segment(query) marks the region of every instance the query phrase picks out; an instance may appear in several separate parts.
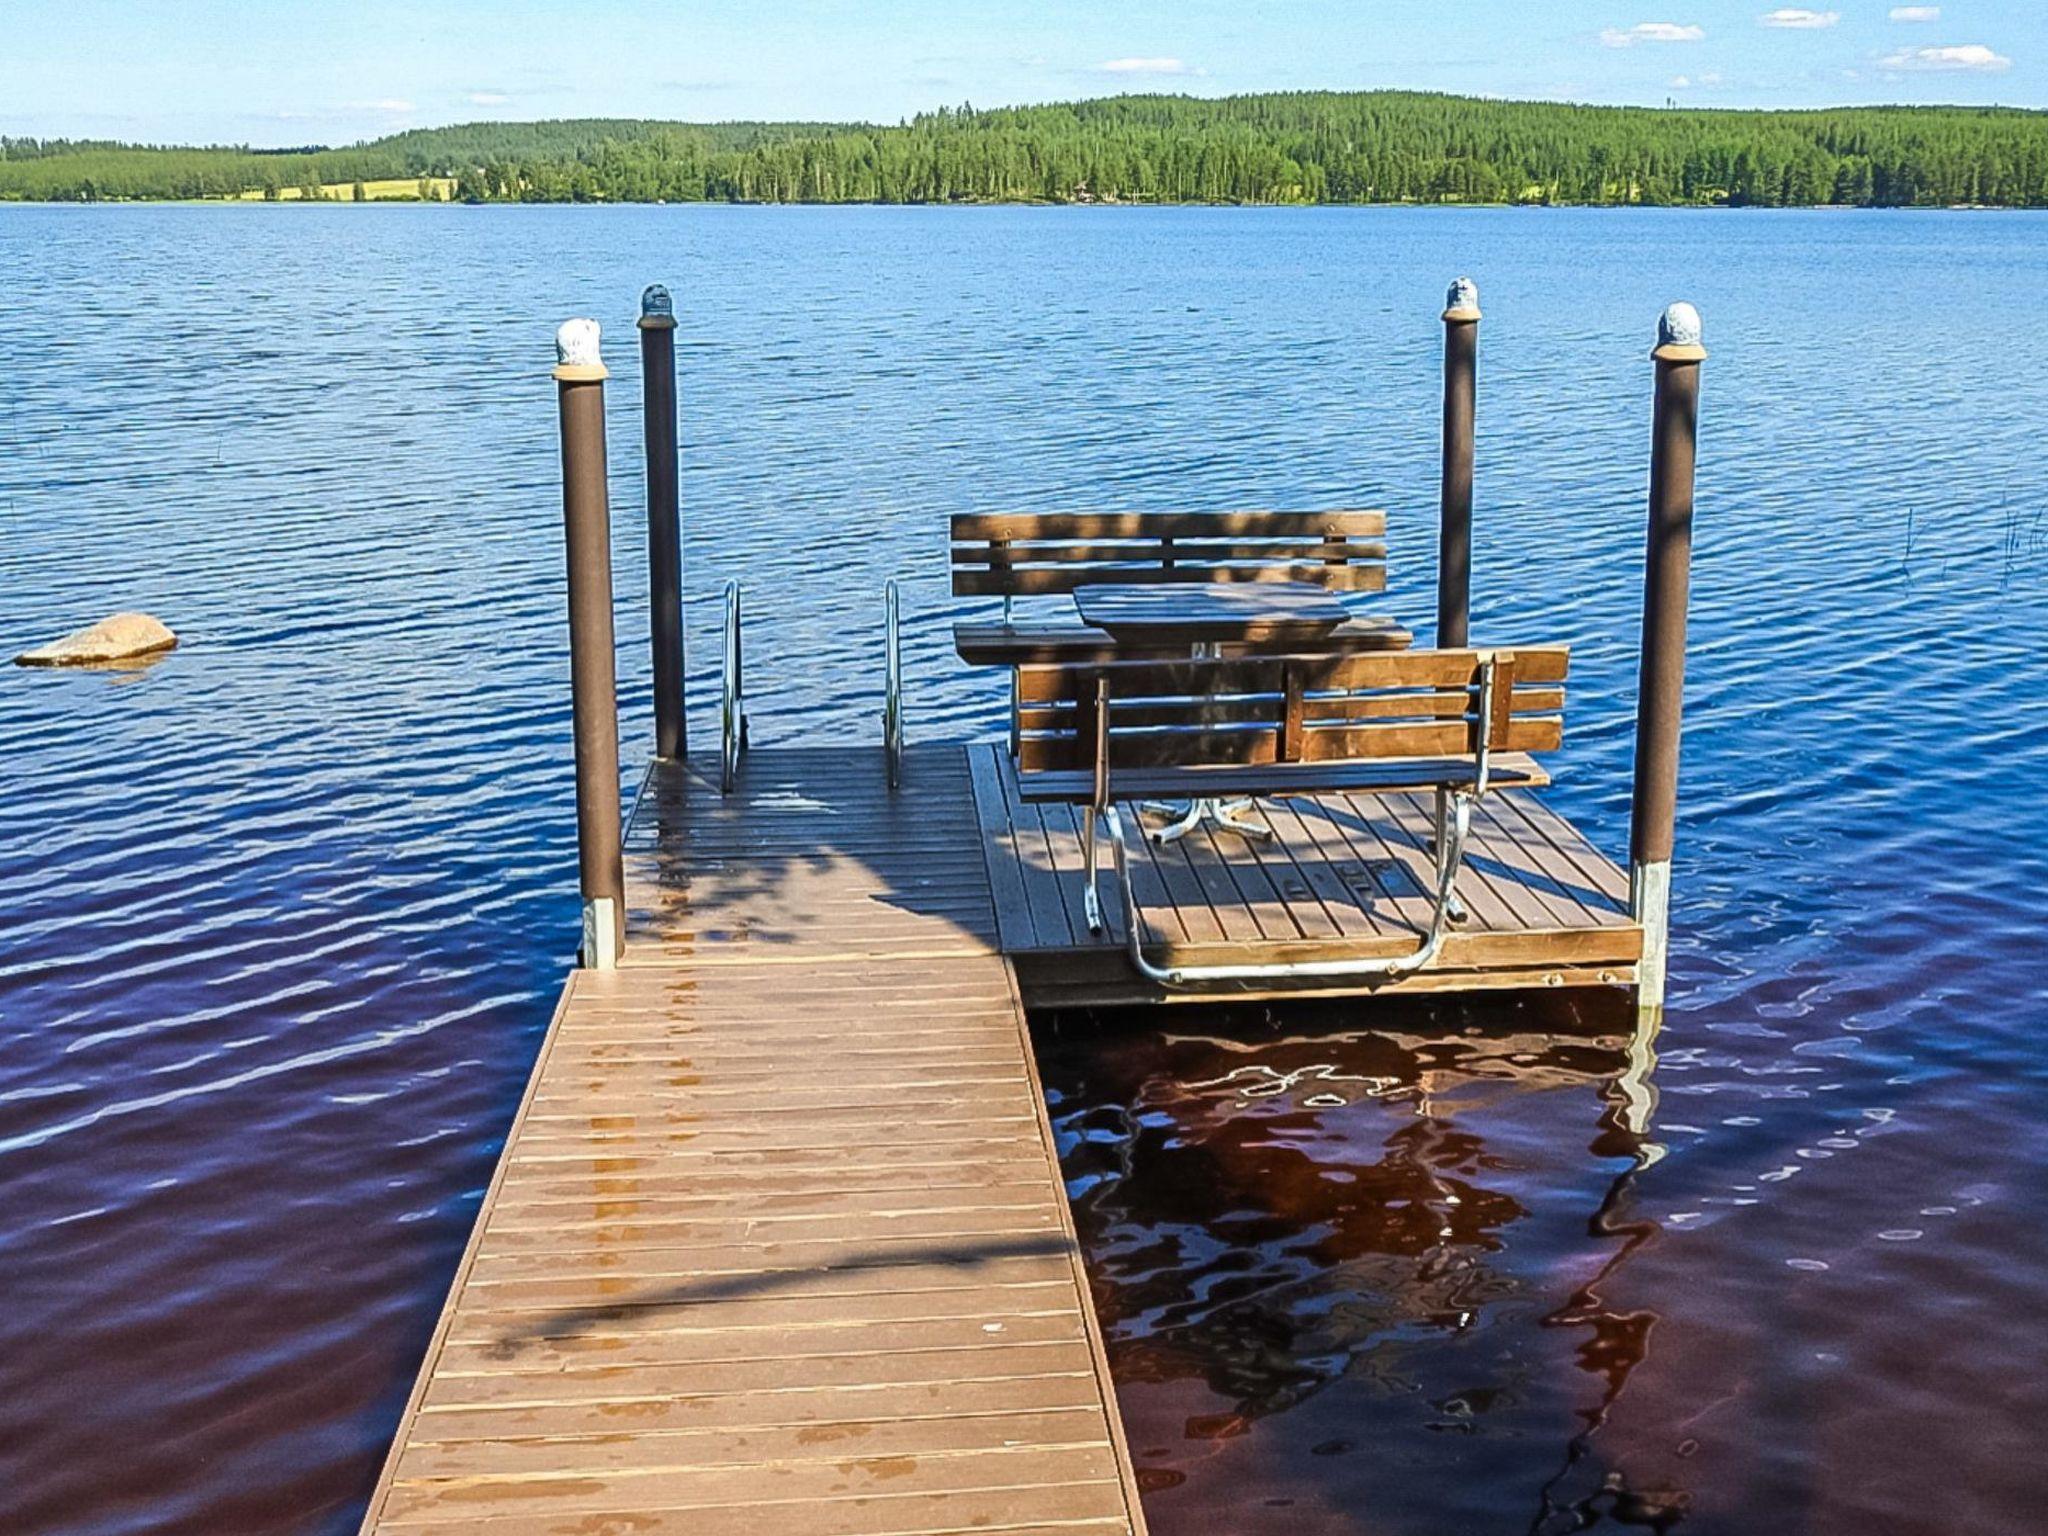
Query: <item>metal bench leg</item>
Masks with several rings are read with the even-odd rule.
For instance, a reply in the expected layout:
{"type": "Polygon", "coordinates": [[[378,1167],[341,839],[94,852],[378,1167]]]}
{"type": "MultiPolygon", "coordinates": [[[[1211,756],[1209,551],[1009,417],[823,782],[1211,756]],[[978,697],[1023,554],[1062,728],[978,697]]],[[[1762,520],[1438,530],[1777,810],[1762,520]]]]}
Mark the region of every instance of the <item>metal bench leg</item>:
{"type": "Polygon", "coordinates": [[[721,794],[729,794],[735,785],[740,759],[747,745],[747,724],[744,705],[741,642],[741,593],[738,581],[728,581],[725,590],[725,616],[721,708],[721,794]]]}
{"type": "MultiPolygon", "coordinates": [[[[1435,791],[1435,821],[1431,850],[1435,857],[1439,881],[1442,877],[1443,864],[1448,842],[1447,827],[1451,794],[1446,788],[1440,787],[1435,791]]],[[[1448,897],[1447,914],[1452,921],[1463,924],[1469,915],[1461,899],[1452,891],[1448,897]]]]}
{"type": "Polygon", "coordinates": [[[1274,835],[1272,829],[1263,823],[1245,819],[1244,813],[1257,804],[1255,799],[1247,797],[1233,800],[1197,799],[1184,805],[1171,802],[1147,802],[1140,808],[1144,811],[1170,815],[1177,818],[1167,825],[1148,831],[1146,835],[1155,843],[1163,845],[1175,842],[1206,824],[1219,829],[1262,840],[1270,840],[1274,835]]]}
{"type": "Polygon", "coordinates": [[[1084,863],[1086,874],[1086,886],[1084,896],[1084,911],[1090,933],[1100,933],[1104,927],[1098,888],[1098,841],[1097,812],[1092,805],[1084,808],[1083,821],[1084,863]]]}
{"type": "Polygon", "coordinates": [[[1256,799],[1248,797],[1242,799],[1216,803],[1213,815],[1217,826],[1263,841],[1270,841],[1275,835],[1270,825],[1245,819],[1245,814],[1257,805],[1256,799]]]}

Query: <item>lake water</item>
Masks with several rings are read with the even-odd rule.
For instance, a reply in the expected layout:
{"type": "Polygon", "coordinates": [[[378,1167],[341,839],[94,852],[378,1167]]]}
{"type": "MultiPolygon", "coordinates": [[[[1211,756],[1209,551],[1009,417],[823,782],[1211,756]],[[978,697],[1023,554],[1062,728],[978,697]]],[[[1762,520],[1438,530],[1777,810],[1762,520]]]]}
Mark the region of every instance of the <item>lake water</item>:
{"type": "Polygon", "coordinates": [[[912,738],[990,731],[1003,685],[951,659],[943,518],[954,509],[1374,505],[1392,514],[1391,611],[1424,627],[1431,608],[1442,289],[1464,271],[1484,290],[1474,635],[1576,646],[1572,717],[1554,801],[1617,857],[1624,850],[1653,321],[1670,298],[1699,304],[1708,336],[1672,997],[1646,1135],[1620,1114],[1614,1042],[1562,1037],[1556,1010],[1513,1004],[1059,1021],[1044,1061],[1154,1532],[1987,1531],[2037,1529],[2048,1493],[2048,961],[2046,684],[2048,218],[2035,215],[1436,211],[325,208],[0,208],[0,642],[11,652],[124,606],[159,612],[185,645],[139,674],[0,673],[0,1523],[11,1534],[353,1530],[496,1156],[575,939],[576,905],[551,341],[558,320],[593,313],[608,327],[626,755],[649,740],[633,314],[649,280],[678,294],[694,697],[711,701],[719,582],[746,575],[756,740],[873,739],[881,582],[904,579],[912,738]]]}

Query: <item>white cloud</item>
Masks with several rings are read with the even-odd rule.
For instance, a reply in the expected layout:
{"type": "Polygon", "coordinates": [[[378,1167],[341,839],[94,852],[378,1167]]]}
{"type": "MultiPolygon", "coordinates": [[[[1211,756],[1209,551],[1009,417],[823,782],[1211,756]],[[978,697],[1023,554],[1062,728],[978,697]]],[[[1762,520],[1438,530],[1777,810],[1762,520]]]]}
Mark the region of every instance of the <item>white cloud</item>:
{"type": "Polygon", "coordinates": [[[1105,73],[1174,76],[1198,73],[1179,58],[1167,57],[1131,57],[1108,60],[1096,66],[1097,71],[1105,73]]]}
{"type": "Polygon", "coordinates": [[[1608,27],[1599,34],[1602,45],[1612,48],[1626,48],[1642,42],[1665,43],[1694,42],[1704,39],[1705,31],[1698,25],[1667,22],[1645,22],[1626,29],[1608,27]]]}
{"type": "Polygon", "coordinates": [[[1682,74],[1672,77],[1668,83],[1669,87],[1675,89],[1689,89],[1693,82],[1688,76],[1682,74]]]}
{"type": "Polygon", "coordinates": [[[1816,30],[1832,27],[1840,21],[1840,13],[1834,10],[1822,11],[1799,8],[1781,8],[1765,14],[1759,18],[1759,24],[1767,28],[1801,30],[1816,30]]]}
{"type": "Polygon", "coordinates": [[[470,93],[467,98],[469,104],[480,106],[499,106],[507,104],[510,99],[507,94],[495,91],[476,91],[470,93]]]}
{"type": "Polygon", "coordinates": [[[1983,45],[1962,45],[1945,47],[1925,47],[1901,49],[1882,59],[1878,66],[1888,72],[1954,72],[2001,73],[2011,68],[2013,61],[1983,45]]]}
{"type": "Polygon", "coordinates": [[[414,113],[417,109],[412,101],[398,98],[382,98],[370,100],[352,102],[347,105],[353,110],[373,112],[392,115],[405,115],[414,113]]]}
{"type": "Polygon", "coordinates": [[[1890,9],[1888,18],[1894,23],[1930,23],[1938,21],[1942,16],[1941,6],[1919,5],[1911,6],[1897,6],[1890,9]]]}
{"type": "Polygon", "coordinates": [[[1683,74],[1673,77],[1669,82],[1670,88],[1682,90],[1696,87],[1709,88],[1717,87],[1723,83],[1724,76],[1718,71],[1708,71],[1690,75],[1683,74]]]}

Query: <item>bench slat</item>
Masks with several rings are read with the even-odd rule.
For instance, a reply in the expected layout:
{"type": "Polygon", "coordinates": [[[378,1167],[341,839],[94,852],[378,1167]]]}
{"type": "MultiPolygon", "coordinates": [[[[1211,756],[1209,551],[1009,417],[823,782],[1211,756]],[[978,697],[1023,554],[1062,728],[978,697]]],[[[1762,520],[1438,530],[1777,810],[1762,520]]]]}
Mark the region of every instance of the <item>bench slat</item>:
{"type": "MultiPolygon", "coordinates": [[[[1330,721],[1382,719],[1470,719],[1476,702],[1470,690],[1319,697],[1312,695],[1239,697],[1214,702],[1203,710],[1204,724],[1273,723],[1281,706],[1298,710],[1303,726],[1330,721]]],[[[1018,710],[1020,728],[1027,733],[1073,732],[1082,728],[1090,711],[1078,702],[1029,702],[1018,710]]],[[[1114,703],[1113,718],[1118,727],[1128,729],[1184,725],[1189,713],[1183,704],[1114,703]]],[[[1513,709],[1523,713],[1559,714],[1564,708],[1565,690],[1558,686],[1514,690],[1513,709]]]]}
{"type": "Polygon", "coordinates": [[[1244,510],[1229,512],[1031,512],[954,515],[951,520],[952,540],[1090,539],[1267,535],[1377,538],[1386,532],[1386,512],[1376,510],[1280,511],[1244,510]]]}
{"type": "MultiPolygon", "coordinates": [[[[1471,782],[1471,759],[1437,759],[1380,759],[1343,762],[1162,770],[1137,769],[1116,775],[1113,791],[1120,802],[1197,797],[1275,796],[1343,791],[1374,792],[1424,791],[1446,783],[1471,782]]],[[[1034,773],[1017,779],[1019,799],[1025,803],[1088,804],[1093,794],[1093,772],[1074,770],[1034,773]]],[[[1551,782],[1548,773],[1531,757],[1509,752],[1492,758],[1491,781],[1500,788],[1540,788],[1551,782]]]]}
{"type": "Polygon", "coordinates": [[[1385,543],[1365,543],[1308,536],[1300,538],[1279,537],[1247,542],[1223,542],[1212,539],[1173,540],[1169,547],[1159,538],[1110,543],[1057,543],[1013,542],[998,546],[956,545],[950,555],[953,565],[979,567],[994,565],[1013,570],[1038,565],[1054,566],[1082,562],[1110,564],[1159,564],[1164,557],[1178,566],[1199,566],[1220,561],[1340,562],[1349,559],[1386,559],[1385,543]],[[990,560],[991,548],[1002,554],[999,561],[990,560]]]}
{"type": "MultiPolygon", "coordinates": [[[[1018,666],[1049,663],[1106,663],[1126,654],[1106,632],[1074,623],[1038,622],[1005,624],[995,621],[959,621],[953,627],[955,651],[967,664],[979,666],[1018,666]]],[[[1413,634],[1388,618],[1364,617],[1352,619],[1316,642],[1319,651],[1375,651],[1404,649],[1412,644],[1413,634]]],[[[1224,654],[1254,653],[1261,648],[1225,645],[1224,654]]]]}
{"type": "Polygon", "coordinates": [[[1080,585],[1110,580],[1127,583],[1308,582],[1333,590],[1380,591],[1385,586],[1385,513],[1377,511],[1338,510],[1319,512],[1085,512],[962,514],[951,518],[952,591],[957,595],[1018,597],[1070,593],[1080,585]]]}
{"type": "MultiPolygon", "coordinates": [[[[1115,662],[1108,666],[1113,698],[1223,699],[1238,695],[1278,696],[1283,690],[1285,668],[1297,668],[1308,692],[1337,690],[1470,688],[1477,685],[1480,662],[1489,652],[1476,649],[1404,650],[1355,654],[1299,656],[1262,655],[1240,658],[1220,667],[1217,662],[1190,660],[1115,662]]],[[[1019,700],[1030,703],[1092,701],[1100,664],[1025,666],[1019,677],[1019,700]]],[[[1568,670],[1569,648],[1554,646],[1500,648],[1514,657],[1514,682],[1520,684],[1562,683],[1568,670]]]]}
{"type": "MultiPolygon", "coordinates": [[[[1275,707],[1263,723],[1234,727],[1125,732],[1114,728],[1109,741],[1109,760],[1121,797],[1125,769],[1182,766],[1190,773],[1200,773],[1211,765],[1262,765],[1280,762],[1282,726],[1275,707]]],[[[1470,751],[1474,729],[1468,720],[1452,720],[1439,723],[1328,724],[1304,727],[1299,735],[1302,763],[1346,761],[1361,758],[1437,758],[1470,751]]],[[[1019,737],[1017,759],[1023,773],[1076,769],[1095,760],[1092,736],[1067,734],[1019,737]]],[[[1492,737],[1495,749],[1524,753],[1555,750],[1562,745],[1562,717],[1517,715],[1492,737]]],[[[1112,712],[1113,726],[1122,726],[1112,712]]]]}
{"type": "Polygon", "coordinates": [[[1270,564],[1162,565],[1156,557],[1151,564],[1005,566],[997,569],[956,568],[951,587],[955,596],[1033,596],[1070,593],[1078,586],[1112,581],[1122,584],[1183,583],[1309,582],[1335,590],[1373,592],[1385,590],[1386,572],[1382,565],[1310,563],[1270,564]]]}

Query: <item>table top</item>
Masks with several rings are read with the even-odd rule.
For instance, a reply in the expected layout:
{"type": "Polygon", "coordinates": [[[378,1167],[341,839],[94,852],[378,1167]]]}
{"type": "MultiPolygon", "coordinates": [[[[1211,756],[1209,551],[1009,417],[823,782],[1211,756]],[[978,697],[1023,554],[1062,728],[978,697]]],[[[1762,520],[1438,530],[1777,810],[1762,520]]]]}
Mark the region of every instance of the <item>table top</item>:
{"type": "Polygon", "coordinates": [[[1350,616],[1331,591],[1312,583],[1290,582],[1209,583],[1203,582],[1168,582],[1152,584],[1087,583],[1074,589],[1073,602],[1083,621],[1112,635],[1120,644],[1166,647],[1217,642],[1310,641],[1329,634],[1350,616]]]}

